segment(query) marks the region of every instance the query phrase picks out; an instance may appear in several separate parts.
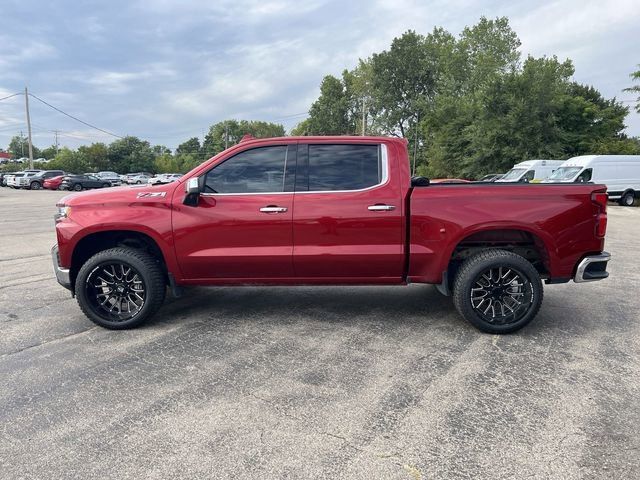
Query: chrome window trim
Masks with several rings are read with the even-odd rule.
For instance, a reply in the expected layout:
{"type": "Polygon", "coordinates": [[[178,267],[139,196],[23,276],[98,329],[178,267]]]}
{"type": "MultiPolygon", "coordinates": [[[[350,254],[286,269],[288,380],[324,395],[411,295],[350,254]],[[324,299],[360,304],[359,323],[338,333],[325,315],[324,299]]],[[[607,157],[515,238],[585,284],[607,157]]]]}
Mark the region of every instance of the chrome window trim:
{"type": "MultiPolygon", "coordinates": [[[[364,192],[384,186],[389,182],[389,171],[387,147],[383,142],[380,145],[381,159],[382,177],[379,183],[366,188],[351,190],[333,190],[311,191],[296,191],[295,194],[321,194],[344,193],[353,193],[364,192]]],[[[345,144],[335,143],[339,145],[361,145],[359,144],[345,144]]]]}
{"type": "MultiPolygon", "coordinates": [[[[312,194],[352,193],[364,192],[387,185],[389,181],[389,170],[387,145],[381,142],[380,147],[382,177],[379,183],[372,186],[361,189],[351,190],[334,190],[312,191],[270,192],[231,193],[200,193],[200,196],[208,197],[221,196],[234,196],[257,195],[312,194]]],[[[357,143],[335,143],[338,145],[361,145],[357,143]]],[[[286,167],[288,152],[288,148],[285,154],[285,176],[286,174],[286,167]]],[[[286,182],[286,175],[283,179],[283,182],[286,182]]]]}

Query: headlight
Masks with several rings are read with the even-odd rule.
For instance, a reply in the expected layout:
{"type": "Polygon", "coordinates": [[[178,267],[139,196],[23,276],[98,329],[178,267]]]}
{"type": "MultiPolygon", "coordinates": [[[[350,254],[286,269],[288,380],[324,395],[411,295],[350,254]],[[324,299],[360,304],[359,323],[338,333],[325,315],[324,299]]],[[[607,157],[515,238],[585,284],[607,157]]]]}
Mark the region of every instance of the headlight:
{"type": "Polygon", "coordinates": [[[57,207],[57,211],[55,215],[54,214],[54,219],[56,223],[64,219],[64,218],[68,218],[70,214],[71,208],[70,206],[62,205],[58,204],[60,205],[55,206],[57,207]]]}

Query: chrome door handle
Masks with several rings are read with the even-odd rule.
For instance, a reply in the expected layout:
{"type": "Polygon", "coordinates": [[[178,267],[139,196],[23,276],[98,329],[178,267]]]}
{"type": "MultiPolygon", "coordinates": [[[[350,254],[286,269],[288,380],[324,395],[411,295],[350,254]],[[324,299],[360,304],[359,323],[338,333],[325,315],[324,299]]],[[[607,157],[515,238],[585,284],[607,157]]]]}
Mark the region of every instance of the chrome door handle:
{"type": "Polygon", "coordinates": [[[288,209],[285,207],[272,206],[269,206],[265,207],[259,208],[260,212],[267,213],[282,213],[287,212],[288,209]]]}
{"type": "Polygon", "coordinates": [[[392,205],[370,205],[369,207],[368,205],[368,210],[373,211],[391,211],[395,209],[396,207],[392,205]]]}

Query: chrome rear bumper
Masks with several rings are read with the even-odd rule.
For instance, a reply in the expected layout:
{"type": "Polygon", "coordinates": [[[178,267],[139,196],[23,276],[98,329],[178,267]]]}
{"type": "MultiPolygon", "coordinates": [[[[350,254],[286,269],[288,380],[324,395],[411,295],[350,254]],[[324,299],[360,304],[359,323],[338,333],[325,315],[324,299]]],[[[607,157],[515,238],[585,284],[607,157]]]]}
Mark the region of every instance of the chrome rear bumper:
{"type": "Polygon", "coordinates": [[[608,277],[609,273],[606,271],[607,263],[610,260],[611,256],[608,252],[603,252],[596,255],[589,255],[582,259],[578,265],[574,279],[575,283],[581,283],[595,281],[604,279],[608,277]]]}

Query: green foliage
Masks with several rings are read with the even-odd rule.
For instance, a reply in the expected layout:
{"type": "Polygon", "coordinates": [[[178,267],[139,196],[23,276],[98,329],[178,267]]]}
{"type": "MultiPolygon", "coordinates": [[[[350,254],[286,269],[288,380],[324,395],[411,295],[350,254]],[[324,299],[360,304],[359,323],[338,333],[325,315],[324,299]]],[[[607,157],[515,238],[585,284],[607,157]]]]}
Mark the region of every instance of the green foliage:
{"type": "Polygon", "coordinates": [[[110,164],[108,156],[108,147],[103,143],[94,143],[88,146],[81,146],[77,149],[77,153],[88,166],[94,172],[110,170],[110,164]]]}
{"type": "Polygon", "coordinates": [[[305,119],[300,122],[294,127],[292,129],[290,133],[293,136],[305,136],[310,135],[310,128],[309,119],[305,119]]]}
{"type": "Polygon", "coordinates": [[[341,135],[353,133],[355,129],[355,125],[349,115],[349,101],[345,86],[341,80],[331,75],[326,75],[322,81],[320,88],[320,97],[311,106],[309,113],[308,124],[309,134],[314,135],[341,135]]]}
{"type": "Polygon", "coordinates": [[[62,147],[59,151],[55,158],[47,164],[47,169],[60,169],[70,173],[77,173],[79,174],[87,172],[91,170],[91,166],[82,155],[77,152],[66,147],[62,147]]]}
{"type": "Polygon", "coordinates": [[[282,125],[269,122],[260,121],[234,120],[226,120],[215,124],[211,126],[204,140],[201,151],[201,156],[203,160],[207,159],[221,152],[225,149],[238,143],[244,135],[249,134],[256,138],[280,137],[285,135],[285,131],[282,125]]]}
{"type": "MultiPolygon", "coordinates": [[[[330,76],[324,78],[319,99],[312,105],[309,118],[298,125],[292,132],[298,134],[344,134],[362,131],[363,103],[367,133],[403,136],[409,140],[409,151],[412,161],[415,153],[418,172],[432,176],[476,178],[486,173],[506,171],[516,162],[537,158],[562,159],[589,153],[640,153],[637,140],[624,136],[624,120],[629,110],[614,99],[606,99],[593,87],[575,83],[572,79],[574,69],[570,60],[561,61],[554,57],[528,58],[521,63],[519,50],[520,41],[505,17],[493,19],[482,17],[475,25],[465,28],[457,38],[440,27],[425,35],[410,31],[393,40],[389,49],[360,60],[355,69],[343,72],[342,79],[330,76]]],[[[630,91],[640,92],[640,86],[633,86],[630,91]]],[[[640,81],[639,71],[631,76],[640,81]]]]}
{"type": "MultiPolygon", "coordinates": [[[[14,159],[25,157],[29,158],[29,153],[28,138],[24,136],[14,136],[10,141],[7,151],[11,154],[14,159]]],[[[34,144],[32,147],[33,158],[37,158],[40,157],[40,151],[34,144]]]]}
{"type": "Polygon", "coordinates": [[[199,139],[197,137],[193,137],[179,145],[176,150],[176,155],[185,154],[190,154],[199,155],[201,151],[201,147],[199,139]]]}
{"type": "MultiPolygon", "coordinates": [[[[634,86],[624,89],[623,91],[633,92],[639,94],[635,108],[638,113],[640,113],[640,85],[634,85],[634,86]]],[[[630,74],[630,78],[631,77],[633,81],[640,81],[640,69],[630,74]]],[[[640,67],[640,64],[637,66],[640,67]]]]}

